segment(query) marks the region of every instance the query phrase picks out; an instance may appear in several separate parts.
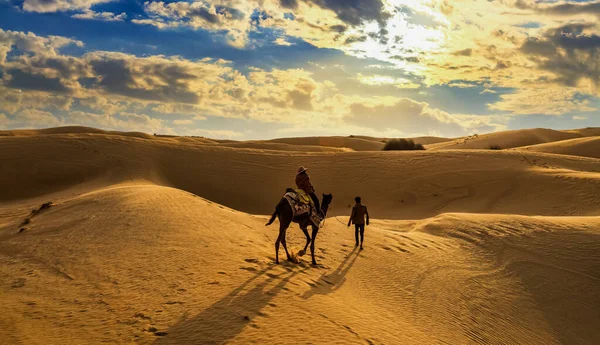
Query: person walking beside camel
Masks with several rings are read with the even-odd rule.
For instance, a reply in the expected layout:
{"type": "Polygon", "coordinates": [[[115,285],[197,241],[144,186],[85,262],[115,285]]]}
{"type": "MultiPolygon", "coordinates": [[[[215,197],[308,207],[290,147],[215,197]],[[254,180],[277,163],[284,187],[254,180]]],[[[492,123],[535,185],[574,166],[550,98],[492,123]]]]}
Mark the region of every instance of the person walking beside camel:
{"type": "Polygon", "coordinates": [[[349,228],[352,222],[355,226],[355,238],[356,242],[355,246],[359,246],[359,231],[360,233],[360,249],[363,249],[364,234],[365,224],[365,215],[366,217],[366,225],[369,226],[369,214],[366,206],[361,203],[361,197],[357,196],[355,199],[356,204],[352,209],[351,215],[348,224],[349,228]]]}

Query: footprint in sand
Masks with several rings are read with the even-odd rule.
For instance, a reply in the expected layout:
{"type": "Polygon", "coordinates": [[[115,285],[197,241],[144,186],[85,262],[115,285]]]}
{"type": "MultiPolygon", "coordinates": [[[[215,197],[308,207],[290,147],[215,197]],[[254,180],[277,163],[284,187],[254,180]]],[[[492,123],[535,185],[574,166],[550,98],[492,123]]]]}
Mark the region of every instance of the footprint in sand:
{"type": "Polygon", "coordinates": [[[246,267],[242,266],[241,268],[240,266],[240,269],[245,270],[252,272],[254,272],[258,271],[258,269],[253,267],[246,267]]]}
{"type": "Polygon", "coordinates": [[[134,317],[140,319],[147,320],[151,320],[151,317],[147,316],[140,312],[139,312],[135,314],[134,313],[134,317]]]}
{"type": "Polygon", "coordinates": [[[11,284],[11,288],[15,289],[16,288],[20,288],[24,286],[26,281],[26,279],[24,278],[18,278],[11,284]]]}

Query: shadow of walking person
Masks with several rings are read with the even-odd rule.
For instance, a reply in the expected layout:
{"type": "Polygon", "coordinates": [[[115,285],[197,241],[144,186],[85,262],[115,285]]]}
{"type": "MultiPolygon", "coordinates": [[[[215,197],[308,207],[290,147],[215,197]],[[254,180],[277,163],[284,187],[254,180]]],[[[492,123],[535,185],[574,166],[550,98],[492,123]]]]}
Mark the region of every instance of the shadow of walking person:
{"type": "Polygon", "coordinates": [[[272,265],[262,270],[225,296],[194,317],[181,320],[167,330],[167,336],[156,340],[153,344],[224,344],[242,332],[245,327],[250,324],[253,317],[259,314],[262,309],[284,288],[287,282],[303,270],[266,275],[266,280],[264,274],[276,267],[272,265]],[[248,289],[256,280],[256,285],[248,289]],[[273,287],[268,287],[274,283],[276,283],[273,287]]]}
{"type": "Polygon", "coordinates": [[[334,272],[321,275],[313,287],[313,288],[304,293],[302,297],[304,299],[308,299],[317,294],[323,294],[323,295],[331,293],[339,289],[343,285],[346,280],[346,275],[360,254],[356,246],[352,251],[348,253],[344,259],[336,269],[334,272]]]}

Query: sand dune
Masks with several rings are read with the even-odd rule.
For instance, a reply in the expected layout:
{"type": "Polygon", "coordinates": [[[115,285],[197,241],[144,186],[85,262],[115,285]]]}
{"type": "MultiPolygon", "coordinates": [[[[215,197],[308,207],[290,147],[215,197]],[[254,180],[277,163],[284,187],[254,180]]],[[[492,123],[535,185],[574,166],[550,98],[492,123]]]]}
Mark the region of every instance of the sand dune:
{"type": "Polygon", "coordinates": [[[581,156],[585,157],[600,158],[600,136],[591,137],[587,137],[561,141],[544,144],[535,145],[518,148],[518,150],[533,152],[541,152],[565,155],[581,156]]]}
{"type": "Polygon", "coordinates": [[[242,142],[231,142],[221,143],[220,146],[236,148],[243,148],[259,150],[291,151],[294,152],[349,152],[354,150],[348,148],[342,147],[314,146],[310,145],[293,145],[289,144],[272,142],[264,141],[244,141],[242,142]]]}
{"type": "Polygon", "coordinates": [[[0,137],[0,179],[7,181],[0,195],[0,201],[37,197],[71,188],[95,188],[137,179],[179,188],[232,208],[254,214],[270,214],[285,189],[293,185],[295,172],[299,165],[308,166],[318,193],[333,193],[336,197],[332,212],[336,215],[346,215],[354,197],[359,194],[376,210],[378,218],[395,219],[420,219],[448,212],[499,213],[530,215],[596,215],[600,210],[600,168],[596,159],[515,151],[453,151],[323,153],[250,150],[167,140],[146,140],[130,137],[88,134],[79,136],[0,137]]]}
{"type": "MultiPolygon", "coordinates": [[[[184,344],[473,344],[600,344],[598,305],[600,301],[600,169],[597,159],[531,151],[545,145],[518,150],[456,150],[397,152],[355,152],[326,145],[322,153],[307,145],[301,153],[296,144],[219,142],[208,139],[152,136],[148,138],[103,132],[69,132],[0,136],[0,305],[0,338],[3,344],[95,344],[99,343],[184,344]],[[297,263],[273,264],[278,225],[263,226],[285,188],[292,185],[296,166],[306,165],[319,192],[334,193],[333,207],[316,240],[317,266],[310,266],[308,254],[297,263]],[[365,251],[355,250],[353,232],[345,226],[353,196],[362,195],[374,219],[366,232],[365,251]],[[48,201],[54,203],[33,216],[32,211],[48,201]]],[[[288,245],[295,254],[305,241],[296,224],[288,230],[288,245]]],[[[570,141],[580,154],[588,142],[578,138],[570,141]]],[[[558,138],[546,133],[545,139],[558,138]]]]}
{"type": "MultiPolygon", "coordinates": [[[[438,137],[428,136],[420,136],[422,137],[418,137],[406,138],[412,140],[423,145],[426,145],[438,143],[450,141],[455,139],[438,137]]],[[[356,136],[357,135],[350,137],[355,138],[367,140],[371,141],[382,142],[393,139],[397,139],[395,138],[379,138],[367,136],[356,136]]]]}
{"type": "Polygon", "coordinates": [[[366,139],[351,137],[302,137],[298,138],[287,138],[270,140],[267,142],[281,143],[293,145],[302,145],[319,146],[343,148],[349,148],[355,151],[379,151],[385,146],[383,140],[375,141],[370,139],[366,139]]]}
{"type": "Polygon", "coordinates": [[[566,132],[540,128],[529,129],[499,132],[479,135],[475,138],[460,138],[450,141],[425,146],[429,150],[452,149],[488,149],[493,145],[505,149],[525,146],[553,142],[563,140],[578,138],[583,135],[573,132],[566,132]]]}
{"type": "Polygon", "coordinates": [[[570,133],[574,133],[579,134],[579,135],[584,137],[595,136],[600,136],[600,127],[587,127],[589,128],[585,128],[570,130],[565,130],[564,132],[570,133]]]}
{"type": "Polygon", "coordinates": [[[125,136],[143,138],[148,139],[152,138],[152,135],[140,132],[129,132],[111,131],[107,131],[89,127],[79,126],[67,126],[63,127],[59,127],[42,129],[28,130],[30,129],[20,130],[12,130],[0,131],[0,136],[32,136],[45,135],[68,134],[101,134],[125,136]]]}
{"type": "MultiPolygon", "coordinates": [[[[0,317],[0,337],[13,343],[76,344],[116,343],[169,344],[227,343],[236,344],[260,343],[395,344],[451,343],[594,344],[600,342],[598,306],[600,302],[599,280],[600,262],[600,218],[567,218],[450,214],[420,221],[375,221],[367,230],[367,249],[360,253],[353,248],[352,232],[332,217],[317,237],[319,267],[308,266],[308,257],[295,264],[273,265],[273,244],[277,232],[275,227],[264,228],[265,217],[252,216],[220,206],[180,190],[144,184],[126,184],[56,200],[56,205],[32,219],[25,232],[15,233],[18,223],[37,205],[25,203],[0,208],[4,218],[10,221],[1,228],[0,263],[3,311],[0,317]]],[[[297,250],[304,239],[296,226],[288,233],[289,245],[297,250]]]]}

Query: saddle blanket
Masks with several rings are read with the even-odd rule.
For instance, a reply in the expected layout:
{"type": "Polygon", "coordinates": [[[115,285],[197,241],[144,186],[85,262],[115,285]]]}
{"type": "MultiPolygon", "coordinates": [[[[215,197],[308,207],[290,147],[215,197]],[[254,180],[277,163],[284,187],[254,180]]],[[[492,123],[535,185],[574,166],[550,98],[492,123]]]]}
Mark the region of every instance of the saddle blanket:
{"type": "Polygon", "coordinates": [[[300,197],[298,193],[294,191],[289,191],[284,194],[284,198],[288,201],[293,211],[293,216],[295,217],[304,215],[310,213],[310,203],[301,202],[300,197]]]}
{"type": "Polygon", "coordinates": [[[312,224],[318,227],[320,226],[322,220],[319,216],[315,209],[311,198],[304,191],[300,190],[296,190],[289,188],[285,192],[284,197],[288,202],[293,212],[293,217],[295,218],[299,216],[308,215],[312,224]],[[313,210],[311,213],[311,209],[313,210]]]}

